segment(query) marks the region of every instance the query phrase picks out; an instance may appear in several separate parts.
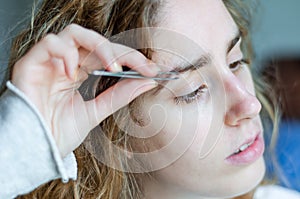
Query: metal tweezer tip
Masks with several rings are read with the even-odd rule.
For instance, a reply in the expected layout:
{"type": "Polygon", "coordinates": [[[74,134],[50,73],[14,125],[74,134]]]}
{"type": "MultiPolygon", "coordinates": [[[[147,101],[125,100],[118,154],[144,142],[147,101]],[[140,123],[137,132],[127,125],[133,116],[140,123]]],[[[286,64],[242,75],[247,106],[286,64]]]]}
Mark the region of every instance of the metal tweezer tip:
{"type": "Polygon", "coordinates": [[[157,76],[153,77],[150,77],[144,76],[139,73],[135,71],[130,71],[116,72],[111,72],[103,70],[95,70],[91,72],[90,75],[101,76],[118,77],[123,78],[142,79],[150,79],[162,81],[173,80],[175,80],[179,78],[177,72],[159,72],[157,76]]]}

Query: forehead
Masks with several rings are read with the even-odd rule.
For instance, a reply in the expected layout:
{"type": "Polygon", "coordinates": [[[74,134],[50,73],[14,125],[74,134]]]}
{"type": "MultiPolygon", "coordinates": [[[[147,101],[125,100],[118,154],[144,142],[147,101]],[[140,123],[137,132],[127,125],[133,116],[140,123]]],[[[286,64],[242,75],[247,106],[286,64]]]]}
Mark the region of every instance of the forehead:
{"type": "Polygon", "coordinates": [[[181,49],[182,52],[184,52],[193,46],[194,54],[204,53],[219,54],[224,51],[229,41],[235,36],[238,31],[238,28],[227,10],[222,0],[166,0],[166,1],[162,9],[163,16],[159,26],[175,32],[178,34],[184,35],[189,40],[187,43],[187,39],[181,39],[176,36],[167,35],[162,39],[156,39],[160,46],[162,41],[166,41],[167,49],[171,45],[181,49]]]}

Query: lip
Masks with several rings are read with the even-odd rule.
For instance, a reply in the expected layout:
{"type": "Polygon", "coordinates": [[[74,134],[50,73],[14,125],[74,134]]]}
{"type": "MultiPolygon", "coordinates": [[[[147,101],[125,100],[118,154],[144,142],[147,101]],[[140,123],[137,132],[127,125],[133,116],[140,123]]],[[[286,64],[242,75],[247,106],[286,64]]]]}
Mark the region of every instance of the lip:
{"type": "Polygon", "coordinates": [[[250,143],[253,142],[248,148],[243,151],[236,154],[233,154],[226,158],[225,161],[230,164],[233,165],[238,166],[247,165],[252,163],[259,159],[262,155],[264,151],[265,146],[264,144],[264,140],[261,132],[259,132],[255,138],[254,136],[254,139],[247,140],[244,144],[250,143]]]}

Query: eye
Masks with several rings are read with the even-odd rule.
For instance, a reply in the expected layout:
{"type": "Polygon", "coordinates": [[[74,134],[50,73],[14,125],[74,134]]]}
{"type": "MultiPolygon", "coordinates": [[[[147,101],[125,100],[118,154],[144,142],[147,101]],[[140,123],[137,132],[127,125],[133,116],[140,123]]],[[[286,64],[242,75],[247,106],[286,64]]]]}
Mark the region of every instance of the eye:
{"type": "Polygon", "coordinates": [[[243,60],[239,60],[234,62],[229,65],[230,70],[234,73],[238,71],[240,68],[246,64],[250,64],[249,63],[246,59],[241,59],[243,60]]]}
{"type": "Polygon", "coordinates": [[[208,86],[205,84],[202,85],[194,91],[186,95],[180,96],[174,98],[175,103],[178,104],[182,102],[184,102],[188,104],[193,102],[199,99],[202,95],[204,93],[208,91],[208,86]]]}

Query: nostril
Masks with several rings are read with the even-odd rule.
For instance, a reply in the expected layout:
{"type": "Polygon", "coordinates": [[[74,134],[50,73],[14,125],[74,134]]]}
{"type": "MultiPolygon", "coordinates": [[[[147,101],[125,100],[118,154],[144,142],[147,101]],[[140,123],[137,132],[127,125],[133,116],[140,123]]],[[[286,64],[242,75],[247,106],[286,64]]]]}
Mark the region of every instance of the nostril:
{"type": "Polygon", "coordinates": [[[257,117],[262,107],[261,104],[255,95],[255,90],[253,82],[250,74],[242,76],[230,74],[222,79],[226,95],[225,94],[226,100],[226,110],[224,118],[226,124],[232,126],[236,126],[240,124],[242,120],[247,120],[257,117]]]}
{"type": "Polygon", "coordinates": [[[225,124],[229,126],[238,126],[239,124],[239,120],[234,119],[237,117],[235,116],[230,112],[228,112],[225,117],[225,124]]]}

